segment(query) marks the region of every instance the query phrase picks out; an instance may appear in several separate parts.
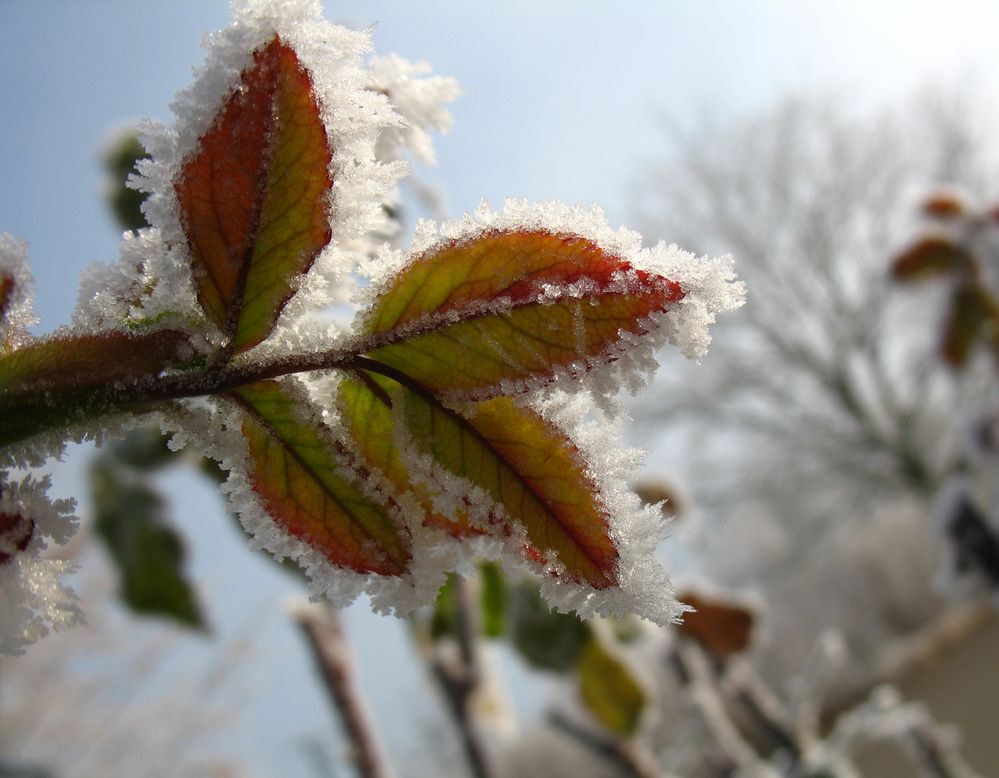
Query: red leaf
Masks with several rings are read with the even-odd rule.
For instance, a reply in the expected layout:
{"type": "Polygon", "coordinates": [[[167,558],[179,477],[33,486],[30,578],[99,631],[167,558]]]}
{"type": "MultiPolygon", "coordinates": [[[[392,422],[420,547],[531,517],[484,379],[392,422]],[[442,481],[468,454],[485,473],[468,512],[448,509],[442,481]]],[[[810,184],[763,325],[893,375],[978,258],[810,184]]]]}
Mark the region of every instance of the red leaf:
{"type": "Polygon", "coordinates": [[[85,421],[123,408],[122,404],[130,388],[142,385],[149,387],[164,369],[179,365],[195,356],[187,335],[179,331],[161,330],[142,334],[112,332],[36,341],[0,357],[0,446],[16,442],[45,431],[85,421]]]}
{"type": "Polygon", "coordinates": [[[696,609],[683,615],[683,620],[677,627],[682,633],[695,640],[714,655],[723,658],[745,650],[750,646],[755,618],[753,612],[745,607],[692,592],[678,594],[678,600],[696,609]]]}
{"type": "Polygon", "coordinates": [[[306,420],[300,412],[304,399],[286,380],[255,382],[232,391],[231,395],[247,412],[242,430],[250,451],[252,485],[271,517],[288,532],[322,553],[332,564],[364,573],[399,576],[408,569],[410,557],[409,533],[389,505],[379,504],[357,486],[358,476],[347,467],[350,457],[318,422],[306,420]]]}
{"type": "Polygon", "coordinates": [[[233,352],[242,352],[268,337],[282,309],[294,293],[296,275],[306,272],[332,237],[328,217],[331,149],[309,77],[291,48],[277,37],[254,54],[254,66],[243,73],[240,86],[228,99],[208,132],[200,139],[197,149],[185,162],[174,186],[181,207],[182,221],[190,249],[198,299],[208,318],[230,339],[233,352]]]}
{"type": "Polygon", "coordinates": [[[432,390],[481,400],[508,391],[520,384],[551,379],[561,370],[580,371],[615,359],[623,334],[646,334],[652,314],[664,311],[683,297],[684,291],[672,280],[640,270],[586,238],[538,230],[489,232],[432,248],[403,269],[378,297],[363,324],[373,343],[369,356],[400,370],[432,390]]]}
{"type": "Polygon", "coordinates": [[[944,237],[932,236],[921,240],[896,258],[892,265],[891,272],[895,279],[901,281],[909,281],[956,272],[971,272],[977,264],[975,258],[963,247],[944,237]]]}
{"type": "Polygon", "coordinates": [[[153,378],[163,370],[193,357],[195,353],[185,332],[170,330],[159,330],[143,334],[114,332],[41,340],[14,351],[0,359],[0,391],[10,396],[16,393],[32,394],[68,392],[86,388],[109,387],[117,383],[153,378]]]}

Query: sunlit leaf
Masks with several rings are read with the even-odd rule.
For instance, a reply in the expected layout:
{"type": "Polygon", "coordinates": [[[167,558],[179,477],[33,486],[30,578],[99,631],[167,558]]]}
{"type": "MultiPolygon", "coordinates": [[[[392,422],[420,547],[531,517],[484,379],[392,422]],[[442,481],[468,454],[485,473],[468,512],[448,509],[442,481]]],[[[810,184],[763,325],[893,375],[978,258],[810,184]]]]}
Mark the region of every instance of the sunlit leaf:
{"type": "Polygon", "coordinates": [[[169,618],[191,627],[203,628],[205,623],[194,589],[185,576],[183,571],[185,552],[183,540],[167,522],[164,513],[164,500],[146,480],[133,477],[107,458],[91,469],[92,496],[94,501],[95,528],[97,535],[104,543],[119,573],[121,598],[133,612],[169,618]]]}
{"type": "Polygon", "coordinates": [[[232,390],[231,395],[247,412],[242,429],[250,451],[252,485],[272,518],[289,532],[326,556],[332,564],[363,572],[397,576],[407,571],[410,556],[409,535],[390,507],[378,503],[362,491],[345,465],[348,456],[317,420],[309,420],[301,411],[303,397],[284,381],[261,381],[232,390]]]}
{"type": "Polygon", "coordinates": [[[647,700],[646,693],[627,665],[607,650],[596,637],[592,635],[583,648],[576,665],[579,693],[586,708],[605,728],[616,734],[624,736],[632,735],[637,731],[647,700]]]}
{"type": "Polygon", "coordinates": [[[237,353],[259,343],[270,333],[281,310],[294,293],[296,277],[307,270],[332,237],[328,219],[331,149],[308,75],[292,49],[277,37],[254,54],[254,65],[242,74],[241,85],[228,99],[213,124],[184,165],[174,185],[181,207],[182,220],[192,257],[198,299],[208,317],[230,338],[233,351],[237,353]]]}
{"type": "Polygon", "coordinates": [[[892,264],[891,272],[896,279],[902,281],[909,281],[961,271],[970,271],[976,264],[975,258],[960,245],[944,237],[932,236],[923,239],[897,257],[892,264]]]}
{"type": "Polygon", "coordinates": [[[589,638],[590,627],[576,615],[555,612],[541,597],[538,585],[532,581],[524,581],[509,588],[510,604],[507,612],[510,638],[515,649],[529,665],[538,669],[561,673],[569,672],[574,666],[589,638]]]}
{"type": "Polygon", "coordinates": [[[607,513],[584,466],[569,437],[535,412],[518,406],[510,398],[500,397],[470,406],[461,412],[444,406],[432,394],[400,388],[398,392],[408,431],[417,447],[429,454],[445,469],[480,488],[503,509],[506,519],[524,528],[528,542],[547,562],[559,561],[562,576],[600,589],[616,585],[618,552],[609,534],[607,513]]]}
{"type": "Polygon", "coordinates": [[[647,332],[651,315],[670,308],[684,293],[674,281],[639,270],[585,238],[537,230],[485,232],[477,237],[440,246],[415,259],[381,292],[365,320],[364,330],[374,343],[369,356],[403,371],[432,390],[481,398],[497,394],[500,383],[546,380],[561,370],[581,372],[598,363],[612,360],[623,333],[642,334],[647,332]]]}
{"type": "Polygon", "coordinates": [[[186,334],[171,329],[142,334],[115,332],[41,340],[0,356],[0,414],[5,422],[0,427],[0,445],[20,440],[49,428],[82,421],[113,409],[120,390],[140,382],[152,382],[162,371],[192,358],[195,353],[186,334]]]}
{"type": "Polygon", "coordinates": [[[683,634],[695,640],[714,655],[720,657],[726,657],[746,650],[750,645],[755,618],[751,610],[743,606],[692,592],[684,592],[677,596],[679,600],[694,608],[693,611],[685,613],[681,622],[676,627],[683,634]]]}
{"type": "Polygon", "coordinates": [[[348,376],[341,381],[337,397],[337,405],[345,425],[351,433],[355,447],[367,464],[377,469],[386,476],[398,492],[411,491],[420,502],[425,512],[424,524],[444,530],[456,537],[481,534],[485,531],[473,526],[465,515],[449,518],[434,510],[430,495],[422,484],[412,482],[409,472],[401,460],[397,446],[390,400],[387,393],[396,383],[377,375],[360,370],[356,375],[348,376]]]}

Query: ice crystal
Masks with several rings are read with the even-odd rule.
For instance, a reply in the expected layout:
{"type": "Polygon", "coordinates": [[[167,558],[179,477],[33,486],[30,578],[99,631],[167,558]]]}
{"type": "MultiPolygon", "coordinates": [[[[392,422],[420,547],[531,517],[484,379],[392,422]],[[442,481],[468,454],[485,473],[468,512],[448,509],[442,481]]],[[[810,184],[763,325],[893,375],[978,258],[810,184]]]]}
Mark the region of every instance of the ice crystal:
{"type": "Polygon", "coordinates": [[[21,654],[26,646],[37,641],[51,630],[62,630],[82,622],[82,616],[74,594],[60,582],[60,576],[73,570],[72,564],[63,560],[47,558],[44,554],[51,542],[64,544],[75,531],[76,518],[72,515],[73,503],[67,500],[50,501],[46,494],[49,484],[48,477],[37,481],[28,475],[18,482],[8,480],[8,473],[0,470],[0,654],[21,654]]]}

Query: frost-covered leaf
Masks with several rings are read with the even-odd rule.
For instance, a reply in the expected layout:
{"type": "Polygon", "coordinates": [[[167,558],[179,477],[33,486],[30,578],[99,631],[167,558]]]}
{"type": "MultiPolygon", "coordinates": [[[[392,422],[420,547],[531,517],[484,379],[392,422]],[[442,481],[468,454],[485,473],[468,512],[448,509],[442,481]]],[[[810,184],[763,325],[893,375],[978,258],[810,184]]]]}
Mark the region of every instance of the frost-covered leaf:
{"type": "Polygon", "coordinates": [[[198,298],[209,319],[229,338],[232,350],[237,354],[261,342],[272,330],[280,312],[295,291],[296,278],[307,270],[332,237],[329,219],[330,164],[332,152],[308,74],[301,65],[294,50],[276,36],[254,54],[254,65],[243,73],[239,88],[231,95],[174,182],[192,260],[198,298]]]}
{"type": "Polygon", "coordinates": [[[968,270],[976,264],[974,257],[963,247],[947,238],[938,236],[930,236],[920,241],[900,255],[894,260],[891,270],[894,277],[902,281],[909,281],[968,270]]]}
{"type": "Polygon", "coordinates": [[[142,334],[111,332],[38,340],[7,354],[0,355],[0,415],[4,415],[4,423],[0,431],[0,446],[17,441],[52,427],[84,421],[114,408],[120,390],[140,382],[151,383],[162,371],[192,358],[195,353],[185,333],[173,330],[161,330],[142,334]]]}
{"type": "Polygon", "coordinates": [[[510,603],[508,611],[509,632],[514,648],[531,667],[565,674],[571,670],[589,639],[590,628],[575,614],[560,613],[554,610],[542,599],[537,585],[529,580],[510,587],[510,603]]]}
{"type": "Polygon", "coordinates": [[[547,380],[564,371],[580,374],[596,364],[614,360],[623,337],[646,334],[653,316],[680,300],[685,294],[677,282],[637,268],[587,238],[535,229],[488,231],[464,240],[450,241],[426,251],[398,273],[380,293],[365,317],[362,329],[374,345],[368,356],[401,370],[434,391],[479,398],[496,395],[502,387],[547,380]]]}
{"type": "Polygon", "coordinates": [[[695,640],[714,655],[723,658],[746,650],[750,645],[755,618],[753,611],[741,604],[707,596],[693,592],[685,592],[677,596],[680,601],[694,608],[683,615],[683,619],[677,626],[681,633],[695,640]]]}
{"type": "Polygon", "coordinates": [[[134,613],[166,617],[191,627],[204,628],[205,624],[194,588],[187,580],[183,571],[185,552],[183,540],[167,522],[164,515],[164,499],[144,479],[135,477],[109,459],[98,463],[91,471],[92,494],[94,502],[96,532],[104,543],[119,572],[121,598],[134,613]]]}
{"type": "Polygon", "coordinates": [[[432,458],[431,468],[442,467],[441,486],[458,508],[467,495],[476,503],[484,524],[510,524],[523,530],[533,558],[535,548],[554,575],[600,589],[616,586],[618,552],[609,532],[608,515],[575,447],[565,434],[533,410],[518,406],[510,398],[500,397],[455,410],[447,407],[431,394],[399,387],[400,411],[415,448],[432,458]]]}
{"type": "Polygon", "coordinates": [[[247,411],[242,430],[249,447],[252,487],[275,522],[325,556],[333,565],[363,572],[398,577],[408,570],[410,558],[410,536],[390,506],[377,502],[358,486],[359,475],[348,468],[347,455],[318,420],[318,412],[312,419],[302,407],[302,395],[290,390],[286,380],[256,382],[232,391],[231,396],[247,411]]]}
{"type": "Polygon", "coordinates": [[[628,666],[604,647],[596,636],[591,634],[583,648],[576,664],[577,679],[580,696],[587,710],[608,730],[618,735],[627,736],[633,735],[637,730],[647,702],[647,694],[628,666]]]}
{"type": "Polygon", "coordinates": [[[454,537],[482,534],[484,530],[472,525],[464,513],[450,519],[434,509],[431,496],[424,484],[413,481],[401,457],[394,428],[395,424],[388,392],[397,385],[389,379],[364,371],[359,371],[342,379],[337,396],[337,406],[343,420],[353,439],[354,446],[367,464],[377,469],[388,478],[398,493],[410,491],[415,495],[424,512],[423,525],[445,530],[454,537]]]}

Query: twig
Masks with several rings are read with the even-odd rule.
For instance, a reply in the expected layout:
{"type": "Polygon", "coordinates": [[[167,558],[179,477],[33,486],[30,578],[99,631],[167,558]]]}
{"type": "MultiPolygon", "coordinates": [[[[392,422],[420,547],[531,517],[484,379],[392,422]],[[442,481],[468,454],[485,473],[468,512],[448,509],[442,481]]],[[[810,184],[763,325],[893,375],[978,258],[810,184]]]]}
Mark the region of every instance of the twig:
{"type": "Polygon", "coordinates": [[[295,610],[293,615],[299,624],[307,640],[328,692],[338,713],[344,730],[352,745],[352,757],[361,778],[392,778],[394,774],[390,766],[367,707],[356,685],[352,652],[337,612],[330,607],[306,606],[295,610]]]}
{"type": "Polygon", "coordinates": [[[547,717],[550,724],[556,729],[569,736],[588,749],[597,754],[627,773],[632,778],[661,778],[661,773],[652,755],[632,741],[621,740],[605,736],[592,731],[573,721],[559,711],[550,711],[547,717]]]}
{"type": "Polygon", "coordinates": [[[427,657],[432,673],[442,692],[460,733],[464,751],[474,778],[491,778],[492,774],[479,728],[471,709],[471,701],[481,682],[481,672],[476,643],[476,621],[467,580],[461,576],[454,576],[455,615],[455,629],[458,651],[456,661],[448,662],[434,646],[426,646],[424,652],[427,657]]]}

